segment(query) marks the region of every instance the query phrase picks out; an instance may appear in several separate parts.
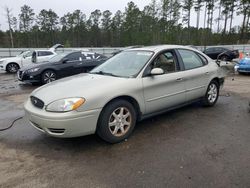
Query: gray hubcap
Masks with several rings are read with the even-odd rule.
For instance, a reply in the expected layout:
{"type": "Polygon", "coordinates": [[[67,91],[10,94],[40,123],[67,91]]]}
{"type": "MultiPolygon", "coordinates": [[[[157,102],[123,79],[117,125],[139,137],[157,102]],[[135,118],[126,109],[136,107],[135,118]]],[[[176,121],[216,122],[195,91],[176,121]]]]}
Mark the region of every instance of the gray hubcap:
{"type": "Polygon", "coordinates": [[[15,64],[10,64],[8,67],[9,72],[13,73],[17,72],[18,68],[19,67],[15,64]]]}
{"type": "Polygon", "coordinates": [[[56,80],[56,76],[55,73],[51,72],[46,72],[44,75],[44,81],[45,83],[49,83],[56,80]]]}
{"type": "Polygon", "coordinates": [[[113,135],[117,137],[123,136],[127,133],[131,126],[132,121],[132,117],[130,111],[125,107],[120,107],[115,110],[114,110],[110,116],[109,121],[109,129],[112,134],[113,135]]]}
{"type": "Polygon", "coordinates": [[[210,84],[208,92],[208,100],[210,103],[214,103],[216,99],[218,94],[218,90],[215,84],[213,83],[211,84],[210,84]]]}

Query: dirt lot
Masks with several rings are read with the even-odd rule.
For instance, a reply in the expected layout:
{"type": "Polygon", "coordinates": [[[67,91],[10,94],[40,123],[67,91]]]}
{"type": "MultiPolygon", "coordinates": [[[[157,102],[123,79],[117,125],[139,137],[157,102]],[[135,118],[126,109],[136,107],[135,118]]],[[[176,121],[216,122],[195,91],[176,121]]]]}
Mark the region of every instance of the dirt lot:
{"type": "MultiPolygon", "coordinates": [[[[114,145],[107,144],[94,135],[85,137],[70,139],[58,139],[49,137],[39,132],[29,125],[25,119],[18,120],[11,129],[0,133],[0,187],[108,187],[250,187],[250,114],[248,110],[248,104],[250,100],[250,76],[238,76],[226,78],[226,83],[216,106],[211,108],[204,108],[198,103],[140,122],[137,126],[132,136],[125,142],[114,145]]],[[[15,75],[0,74],[0,127],[3,128],[10,124],[15,118],[23,115],[23,102],[35,87],[17,83],[15,75]]]]}

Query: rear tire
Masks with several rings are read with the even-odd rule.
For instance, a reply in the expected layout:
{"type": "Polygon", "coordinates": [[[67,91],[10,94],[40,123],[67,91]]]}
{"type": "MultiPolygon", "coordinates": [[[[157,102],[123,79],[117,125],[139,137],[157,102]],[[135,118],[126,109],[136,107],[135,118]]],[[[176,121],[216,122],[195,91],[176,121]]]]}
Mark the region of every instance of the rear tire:
{"type": "Polygon", "coordinates": [[[209,83],[209,84],[205,95],[203,101],[202,101],[204,106],[210,107],[215,105],[218,99],[219,95],[219,85],[217,81],[213,80],[209,83]]]}
{"type": "Polygon", "coordinates": [[[57,77],[56,78],[56,73],[54,71],[50,70],[45,70],[47,71],[44,71],[41,77],[41,83],[44,84],[45,84],[55,81],[57,77]]]}
{"type": "Polygon", "coordinates": [[[125,100],[115,100],[106,106],[101,113],[101,114],[98,121],[97,129],[97,133],[101,138],[107,142],[114,144],[122,141],[130,136],[135,126],[136,122],[136,112],[132,104],[125,100]]]}
{"type": "Polygon", "coordinates": [[[19,65],[16,63],[9,63],[8,65],[7,63],[6,70],[8,73],[16,73],[19,69],[19,65]]]}

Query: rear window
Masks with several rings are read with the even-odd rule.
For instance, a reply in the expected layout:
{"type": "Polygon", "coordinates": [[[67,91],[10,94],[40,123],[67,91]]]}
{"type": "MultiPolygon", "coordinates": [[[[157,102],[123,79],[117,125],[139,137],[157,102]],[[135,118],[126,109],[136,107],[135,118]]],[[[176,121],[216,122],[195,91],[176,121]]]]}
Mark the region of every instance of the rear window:
{"type": "Polygon", "coordinates": [[[204,62],[202,60],[199,56],[199,55],[194,52],[190,50],[178,50],[178,52],[179,52],[184,64],[185,70],[188,70],[204,66],[204,62]]]}

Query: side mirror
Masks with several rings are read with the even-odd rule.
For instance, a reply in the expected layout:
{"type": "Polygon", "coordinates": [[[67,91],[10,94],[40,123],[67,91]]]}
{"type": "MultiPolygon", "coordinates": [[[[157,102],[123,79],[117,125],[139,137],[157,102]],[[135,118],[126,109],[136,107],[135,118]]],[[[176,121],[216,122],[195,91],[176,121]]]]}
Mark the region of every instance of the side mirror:
{"type": "Polygon", "coordinates": [[[164,70],[160,68],[153,68],[150,73],[152,76],[156,75],[160,75],[164,74],[164,70]]]}
{"type": "Polygon", "coordinates": [[[62,61],[62,63],[66,63],[70,60],[68,58],[64,58],[62,61]]]}

